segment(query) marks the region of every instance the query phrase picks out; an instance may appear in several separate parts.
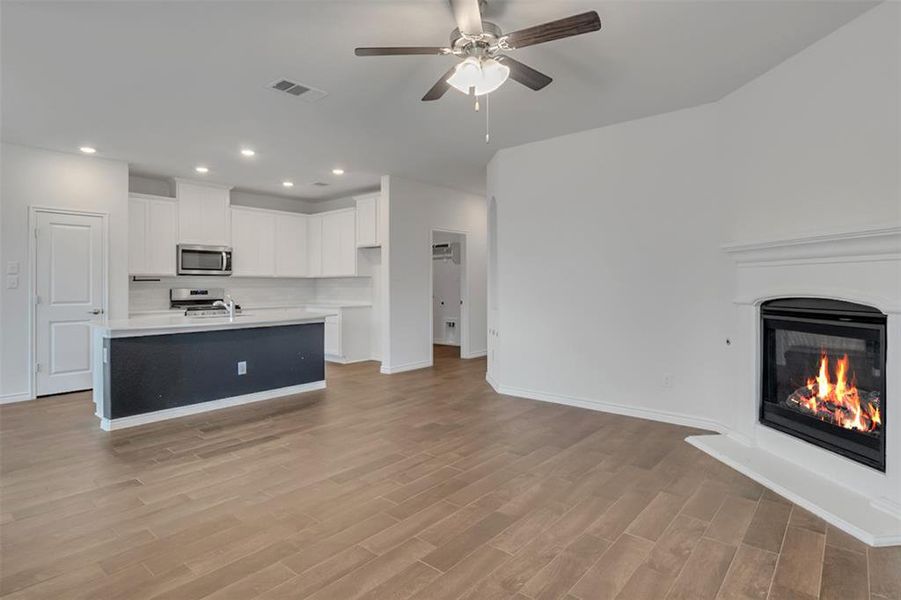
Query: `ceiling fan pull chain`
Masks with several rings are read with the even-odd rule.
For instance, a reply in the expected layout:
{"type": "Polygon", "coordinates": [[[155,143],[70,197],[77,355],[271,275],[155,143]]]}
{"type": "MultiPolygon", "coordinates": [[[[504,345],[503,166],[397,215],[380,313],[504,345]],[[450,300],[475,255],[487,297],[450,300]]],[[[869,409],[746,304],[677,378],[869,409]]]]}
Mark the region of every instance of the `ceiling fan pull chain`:
{"type": "Polygon", "coordinates": [[[489,117],[489,100],[487,94],[485,97],[485,143],[488,144],[490,143],[490,131],[489,124],[490,126],[489,117]]]}

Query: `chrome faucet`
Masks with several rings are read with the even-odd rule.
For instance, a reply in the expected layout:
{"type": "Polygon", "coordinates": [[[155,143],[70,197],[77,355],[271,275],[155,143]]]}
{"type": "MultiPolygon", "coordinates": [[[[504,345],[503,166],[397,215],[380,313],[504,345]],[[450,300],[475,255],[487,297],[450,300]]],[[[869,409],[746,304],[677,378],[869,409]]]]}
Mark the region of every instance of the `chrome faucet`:
{"type": "Polygon", "coordinates": [[[235,317],[236,309],[236,304],[234,300],[230,295],[226,295],[226,302],[221,300],[217,300],[213,302],[212,306],[217,307],[222,307],[226,309],[228,313],[229,320],[233,321],[235,317]]]}

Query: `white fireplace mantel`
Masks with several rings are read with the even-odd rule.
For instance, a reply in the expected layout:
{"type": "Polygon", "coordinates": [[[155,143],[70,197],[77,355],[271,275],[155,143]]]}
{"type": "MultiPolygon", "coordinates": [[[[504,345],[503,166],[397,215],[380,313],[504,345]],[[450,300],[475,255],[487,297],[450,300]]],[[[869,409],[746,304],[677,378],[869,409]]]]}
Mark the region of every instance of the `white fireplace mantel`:
{"type": "Polygon", "coordinates": [[[724,417],[726,434],[693,436],[689,442],[867,543],[876,546],[901,544],[901,225],[893,224],[785,239],[727,245],[722,248],[736,263],[734,299],[738,312],[739,326],[732,370],[744,393],[736,395],[724,417]],[[886,473],[882,473],[759,423],[760,381],[760,303],[780,297],[818,297],[838,299],[870,305],[887,314],[886,449],[886,473]]]}

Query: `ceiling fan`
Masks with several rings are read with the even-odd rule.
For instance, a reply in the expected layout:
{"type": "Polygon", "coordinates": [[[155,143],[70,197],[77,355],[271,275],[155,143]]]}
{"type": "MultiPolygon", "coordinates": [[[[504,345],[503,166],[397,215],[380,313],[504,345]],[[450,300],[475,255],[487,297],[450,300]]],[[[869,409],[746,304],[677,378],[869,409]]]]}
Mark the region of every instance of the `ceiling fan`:
{"type": "Polygon", "coordinates": [[[552,78],[510,57],[505,53],[516,49],[595,31],[602,27],[599,17],[595,10],[505,34],[497,24],[482,20],[481,7],[486,0],[450,0],[457,26],[450,34],[450,44],[446,47],[364,47],[355,49],[356,56],[445,55],[451,55],[463,59],[443,75],[439,80],[423,97],[423,102],[440,99],[451,86],[468,95],[479,96],[490,93],[500,87],[509,77],[533,90],[540,90],[552,82],[552,78]]]}

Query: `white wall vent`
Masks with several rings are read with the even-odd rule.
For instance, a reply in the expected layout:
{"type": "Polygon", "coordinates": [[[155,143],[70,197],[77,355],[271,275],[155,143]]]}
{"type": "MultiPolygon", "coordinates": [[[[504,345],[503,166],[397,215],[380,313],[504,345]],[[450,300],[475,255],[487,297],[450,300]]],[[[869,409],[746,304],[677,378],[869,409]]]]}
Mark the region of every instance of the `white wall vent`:
{"type": "Polygon", "coordinates": [[[327,95],[325,91],[305,85],[286,79],[280,79],[268,85],[270,89],[288,94],[309,102],[314,102],[321,99],[327,95]]]}

